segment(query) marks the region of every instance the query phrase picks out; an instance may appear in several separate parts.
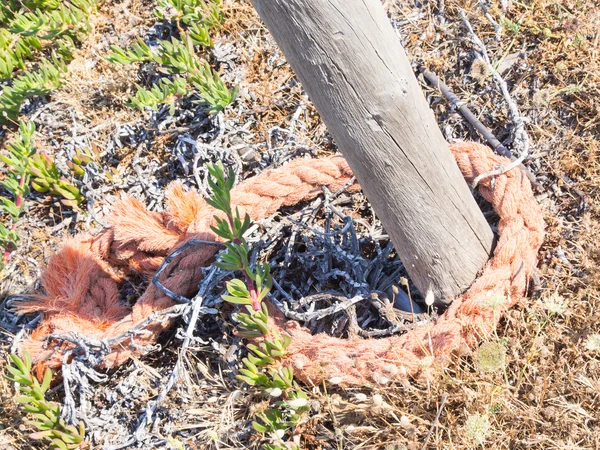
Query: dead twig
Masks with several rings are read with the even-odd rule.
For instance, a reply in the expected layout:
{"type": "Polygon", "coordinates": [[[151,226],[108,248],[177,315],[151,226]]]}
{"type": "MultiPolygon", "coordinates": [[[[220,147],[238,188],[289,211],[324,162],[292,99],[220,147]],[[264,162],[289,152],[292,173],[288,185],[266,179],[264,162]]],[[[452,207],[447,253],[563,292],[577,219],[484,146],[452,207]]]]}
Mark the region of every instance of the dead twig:
{"type": "Polygon", "coordinates": [[[426,436],[424,443],[421,449],[421,450],[425,450],[427,447],[430,438],[433,432],[439,421],[439,419],[444,408],[448,397],[448,393],[444,393],[442,400],[435,417],[431,427],[427,435],[426,436]]]}
{"type": "Polygon", "coordinates": [[[496,35],[496,41],[501,42],[502,35],[503,29],[502,25],[500,24],[492,17],[484,0],[480,0],[479,4],[484,14],[487,19],[492,25],[494,28],[496,35]]]}
{"type": "MultiPolygon", "coordinates": [[[[434,86],[438,87],[453,109],[457,109],[463,116],[492,147],[495,152],[510,159],[514,162],[518,159],[497,139],[490,129],[485,126],[466,105],[465,103],[461,101],[437,75],[423,67],[420,70],[426,80],[434,86]]],[[[518,167],[524,170],[528,178],[537,191],[541,190],[541,186],[537,181],[535,175],[528,170],[522,163],[518,167]]]]}
{"type": "Polygon", "coordinates": [[[525,128],[525,124],[518,107],[510,95],[507,84],[492,64],[487,49],[485,45],[474,31],[472,26],[464,11],[460,8],[460,14],[464,24],[470,35],[470,39],[483,59],[491,73],[493,78],[500,90],[508,106],[511,119],[515,127],[513,133],[515,147],[519,149],[520,153],[518,157],[508,165],[499,167],[487,173],[482,174],[475,178],[472,183],[472,188],[475,188],[482,179],[495,176],[500,175],[522,164],[529,154],[529,147],[530,143],[529,136],[525,128]]]}
{"type": "MultiPolygon", "coordinates": [[[[189,303],[175,305],[153,313],[147,318],[137,324],[126,332],[112,338],[99,340],[87,337],[74,332],[65,335],[59,334],[51,334],[46,337],[46,346],[52,341],[59,341],[56,351],[61,351],[60,344],[66,342],[74,346],[67,350],[72,354],[80,356],[87,360],[92,357],[94,361],[93,366],[101,363],[105,355],[109,354],[114,346],[130,339],[131,345],[135,346],[134,337],[138,335],[147,334],[151,332],[146,329],[150,324],[167,321],[185,314],[189,309],[189,303]]],[[[217,309],[204,307],[201,312],[205,314],[216,314],[217,309]]]]}
{"type": "Polygon", "coordinates": [[[157,408],[166,397],[172,388],[180,377],[180,373],[183,367],[183,358],[186,351],[192,341],[195,328],[201,312],[204,309],[203,304],[204,297],[212,286],[212,280],[218,269],[216,266],[211,266],[201,285],[198,293],[192,301],[190,307],[191,311],[191,315],[185,331],[185,336],[178,355],[177,361],[163,388],[154,401],[149,402],[133,434],[137,442],[143,441],[147,433],[146,428],[154,422],[157,408]]]}
{"type": "Polygon", "coordinates": [[[320,319],[338,312],[347,310],[348,308],[357,303],[366,299],[366,297],[362,295],[358,295],[352,298],[347,298],[330,294],[317,294],[303,298],[299,301],[303,304],[308,304],[323,300],[327,300],[336,299],[340,302],[327,308],[321,310],[302,313],[286,310],[285,315],[290,319],[307,322],[320,319]]]}

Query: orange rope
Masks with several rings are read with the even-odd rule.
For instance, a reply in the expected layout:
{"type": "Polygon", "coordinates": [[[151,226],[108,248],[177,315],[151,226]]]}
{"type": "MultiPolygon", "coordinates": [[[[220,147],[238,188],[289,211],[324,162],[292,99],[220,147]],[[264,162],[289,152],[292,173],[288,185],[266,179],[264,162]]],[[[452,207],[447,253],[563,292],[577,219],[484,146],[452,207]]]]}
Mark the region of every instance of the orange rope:
{"type": "MultiPolygon", "coordinates": [[[[527,280],[535,266],[537,253],[543,239],[543,216],[533,196],[529,182],[520,170],[515,169],[492,180],[485,179],[478,188],[500,216],[498,244],[494,255],[472,287],[464,294],[456,299],[446,313],[436,321],[400,336],[378,339],[349,341],[324,335],[313,336],[294,322],[286,322],[278,312],[273,311],[274,326],[291,334],[293,338],[286,359],[294,365],[299,378],[317,383],[332,378],[345,385],[362,385],[414,374],[444,361],[457,350],[473,346],[492,331],[503,311],[520,299],[525,292],[527,280]],[[489,300],[499,296],[507,298],[503,305],[495,306],[489,300]]],[[[151,283],[132,309],[119,300],[119,285],[129,271],[151,278],[166,256],[191,239],[214,241],[218,238],[210,229],[216,211],[196,193],[187,193],[176,183],[168,188],[166,210],[162,213],[150,213],[135,199],[124,197],[110,217],[110,228],[93,237],[86,235],[68,241],[50,261],[41,279],[46,293],[20,306],[21,312],[44,311],[43,321],[21,347],[34,357],[40,374],[46,366],[59,368],[62,361],[61,351],[73,345],[66,343],[45,345],[49,334],[63,335],[75,332],[93,339],[107,339],[123,334],[155,312],[172,305],[172,300],[151,283]]],[[[268,170],[240,184],[232,190],[232,203],[255,220],[269,216],[282,206],[290,206],[318,195],[324,186],[335,192],[350,181],[352,173],[343,157],[330,157],[316,160],[296,160],[278,169],[268,170]]],[[[216,248],[205,244],[183,253],[160,276],[161,284],[183,296],[192,295],[202,277],[201,267],[211,264],[216,248]]],[[[493,154],[486,146],[473,143],[461,143],[450,146],[467,182],[509,160],[493,154]]],[[[151,332],[114,346],[107,358],[107,366],[117,365],[142,352],[141,347],[151,344],[170,323],[153,323],[146,328],[151,332]]],[[[360,189],[356,182],[350,189],[360,189]]]]}

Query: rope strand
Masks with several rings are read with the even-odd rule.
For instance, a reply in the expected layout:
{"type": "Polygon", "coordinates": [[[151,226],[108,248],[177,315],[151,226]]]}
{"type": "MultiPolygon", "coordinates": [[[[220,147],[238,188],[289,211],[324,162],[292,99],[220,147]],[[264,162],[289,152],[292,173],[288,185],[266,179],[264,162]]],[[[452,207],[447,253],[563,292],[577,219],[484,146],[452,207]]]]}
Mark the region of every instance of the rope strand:
{"type": "MultiPolygon", "coordinates": [[[[478,188],[500,216],[498,227],[499,239],[494,255],[470,289],[455,300],[445,314],[436,321],[401,335],[382,339],[346,340],[322,334],[313,336],[296,322],[286,321],[275,308],[271,308],[273,327],[292,336],[292,343],[283,362],[293,364],[298,377],[307,382],[317,383],[335,378],[341,385],[381,384],[390,380],[425,373],[448,362],[454,352],[473,347],[480,340],[491,333],[503,312],[523,296],[544,236],[542,213],[533,196],[529,182],[521,170],[512,170],[493,179],[482,180],[478,188]],[[500,297],[507,299],[501,306],[487,300],[500,297]]],[[[50,261],[41,279],[47,293],[19,306],[22,312],[44,311],[44,319],[21,348],[34,357],[38,374],[42,374],[46,367],[61,368],[63,350],[73,347],[67,341],[52,347],[45,344],[48,336],[75,332],[91,339],[102,340],[121,335],[156,312],[172,306],[172,299],[152,283],[130,310],[118,298],[119,286],[128,272],[136,272],[151,280],[166,256],[193,240],[214,242],[219,239],[210,229],[216,212],[198,193],[185,193],[179,184],[168,187],[166,212],[149,213],[138,200],[126,197],[117,205],[109,220],[111,227],[93,237],[86,235],[68,241],[50,261]]],[[[280,168],[269,170],[241,183],[232,190],[232,203],[254,220],[267,217],[281,208],[316,197],[324,186],[334,192],[352,181],[353,175],[346,161],[338,156],[312,160],[296,160],[280,168]]],[[[192,295],[201,280],[203,267],[211,263],[217,249],[214,245],[200,245],[184,251],[158,277],[164,288],[183,296],[192,295]]],[[[483,145],[474,143],[451,144],[451,149],[467,182],[507,161],[483,145]]],[[[113,347],[106,357],[106,366],[120,365],[155,341],[159,333],[171,325],[170,321],[148,324],[147,332],[113,347]]],[[[359,190],[358,183],[353,183],[349,190],[359,190]]]]}

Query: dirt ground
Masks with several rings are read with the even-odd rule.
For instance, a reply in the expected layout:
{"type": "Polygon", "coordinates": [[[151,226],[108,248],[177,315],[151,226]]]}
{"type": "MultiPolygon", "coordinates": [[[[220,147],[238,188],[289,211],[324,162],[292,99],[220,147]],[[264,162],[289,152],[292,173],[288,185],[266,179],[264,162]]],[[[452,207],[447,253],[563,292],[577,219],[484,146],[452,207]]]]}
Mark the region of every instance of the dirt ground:
{"type": "MultiPolygon", "coordinates": [[[[507,103],[478,54],[460,13],[463,9],[475,33],[484,41],[491,61],[507,84],[512,99],[518,106],[531,141],[530,155],[524,163],[542,185],[537,197],[545,213],[547,234],[529,295],[503,319],[489,345],[476,353],[459,357],[434,380],[412,380],[378,390],[356,389],[326,389],[322,386],[307,386],[311,401],[311,416],[302,426],[302,449],[600,449],[600,102],[600,11],[595,0],[492,0],[486,4],[468,0],[386,0],[385,5],[416,70],[420,65],[436,73],[509,149],[519,149],[511,139],[512,123],[507,103]],[[485,349],[496,348],[504,357],[497,368],[487,367],[485,349]]],[[[156,20],[151,0],[126,0],[122,2],[105,2],[94,18],[94,29],[70,66],[64,86],[33,111],[39,132],[38,145],[60,160],[69,145],[94,144],[103,151],[89,209],[76,215],[42,194],[32,194],[28,213],[18,225],[23,241],[1,277],[0,302],[6,308],[12,296],[39,290],[39,276],[48,258],[68,235],[98,228],[89,213],[101,221],[120,192],[127,192],[160,211],[166,184],[176,178],[195,188],[194,176],[185,167],[191,160],[178,136],[186,133],[200,142],[209,141],[210,127],[188,128],[197,116],[182,107],[182,116],[171,123],[158,118],[154,124],[165,128],[153,133],[143,113],[123,105],[145,74],[133,66],[116,66],[103,59],[112,44],[126,45],[147,31],[156,20]]],[[[226,24],[215,39],[214,58],[225,81],[240,85],[240,97],[221,117],[230,131],[223,146],[239,148],[244,162],[244,178],[260,169],[261,155],[278,150],[326,154],[336,149],[313,106],[247,0],[225,0],[226,24]]],[[[249,422],[263,401],[234,379],[235,367],[228,358],[230,325],[222,322],[209,341],[194,343],[185,357],[186,380],[170,394],[151,433],[163,438],[162,448],[175,448],[169,437],[192,449],[260,448],[249,422]]],[[[179,342],[175,336],[166,336],[161,349],[109,373],[108,380],[93,386],[91,400],[99,418],[86,426],[96,448],[113,448],[135,429],[140,412],[158,393],[176,361],[179,342]]],[[[14,402],[14,387],[0,378],[0,442],[8,449],[35,448],[14,402]]],[[[482,140],[442,95],[418,76],[447,140],[482,140]]],[[[0,328],[0,352],[8,352],[16,330],[0,328]]],[[[60,387],[51,394],[62,401],[60,387]]]]}

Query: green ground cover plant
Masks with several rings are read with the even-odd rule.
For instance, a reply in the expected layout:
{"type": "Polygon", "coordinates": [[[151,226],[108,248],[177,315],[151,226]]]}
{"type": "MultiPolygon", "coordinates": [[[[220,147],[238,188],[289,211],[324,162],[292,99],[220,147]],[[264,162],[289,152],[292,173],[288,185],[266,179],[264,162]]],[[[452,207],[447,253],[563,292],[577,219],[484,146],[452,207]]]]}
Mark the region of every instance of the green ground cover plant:
{"type": "Polygon", "coordinates": [[[28,98],[46,95],[60,86],[61,76],[66,70],[67,63],[73,59],[73,50],[85,37],[91,29],[89,17],[97,8],[97,0],[10,0],[0,5],[0,124],[13,123],[17,121],[23,105],[28,98]]]}
{"type": "Polygon", "coordinates": [[[177,100],[195,94],[200,98],[199,103],[205,104],[209,113],[214,114],[224,109],[237,98],[238,87],[228,88],[219,75],[210,65],[202,52],[213,47],[213,42],[209,33],[221,27],[224,21],[221,0],[159,0],[155,15],[166,22],[174,23],[179,33],[179,37],[173,37],[169,40],[159,40],[157,48],[151,49],[141,37],[127,49],[114,45],[106,59],[116,64],[152,63],[158,66],[157,72],[167,73],[147,88],[136,84],[136,94],[130,97],[128,105],[141,110],[150,109],[155,111],[168,104],[171,116],[175,113],[175,104],[177,100]]]}
{"type": "Polygon", "coordinates": [[[255,430],[263,434],[265,443],[262,449],[269,450],[299,449],[298,443],[294,441],[294,428],[309,409],[307,396],[295,380],[292,367],[284,367],[279,363],[291,341],[291,337],[274,333],[269,326],[269,311],[264,301],[273,285],[268,263],[257,263],[254,268],[248,263],[249,245],[243,236],[252,223],[247,213],[242,218],[238,209],[232,210],[230,194],[235,178],[232,170],[226,175],[223,164],[208,165],[210,175],[209,184],[213,195],[206,201],[212,206],[223,213],[225,218],[215,216],[217,225],[212,227],[212,231],[225,240],[226,251],[215,264],[220,268],[242,274],[242,279],[235,278],[227,282],[226,286],[228,294],[221,297],[227,302],[243,306],[243,311],[234,315],[238,335],[250,339],[258,339],[257,343],[247,344],[248,354],[242,361],[244,367],[240,369],[237,378],[255,389],[264,397],[272,399],[270,406],[257,413],[252,425],[255,430]]]}
{"type": "MultiPolygon", "coordinates": [[[[3,252],[3,257],[0,263],[0,273],[20,240],[16,228],[17,222],[25,207],[25,199],[30,192],[30,187],[40,193],[48,193],[55,197],[59,198],[62,205],[76,209],[85,200],[85,196],[81,193],[80,188],[73,180],[66,177],[60,172],[52,158],[46,152],[37,152],[34,140],[36,128],[34,122],[27,122],[22,120],[19,124],[19,131],[14,139],[7,144],[7,155],[0,154],[0,159],[7,167],[7,176],[0,183],[8,195],[0,195],[0,214],[7,218],[0,223],[0,248],[3,252]]],[[[67,165],[71,172],[71,178],[84,176],[84,166],[93,161],[97,156],[90,150],[81,150],[74,155],[67,165]]]]}
{"type": "Polygon", "coordinates": [[[21,395],[15,399],[21,406],[22,414],[31,418],[25,421],[27,425],[38,430],[28,436],[33,440],[39,440],[47,444],[49,449],[64,450],[80,448],[85,438],[85,427],[81,421],[77,426],[66,424],[64,420],[60,418],[61,411],[60,404],[48,400],[44,397],[52,382],[53,376],[52,371],[47,367],[41,384],[31,372],[32,362],[28,354],[24,353],[22,359],[13,354],[9,355],[10,363],[7,368],[6,378],[10,381],[16,383],[17,389],[21,395]]]}

